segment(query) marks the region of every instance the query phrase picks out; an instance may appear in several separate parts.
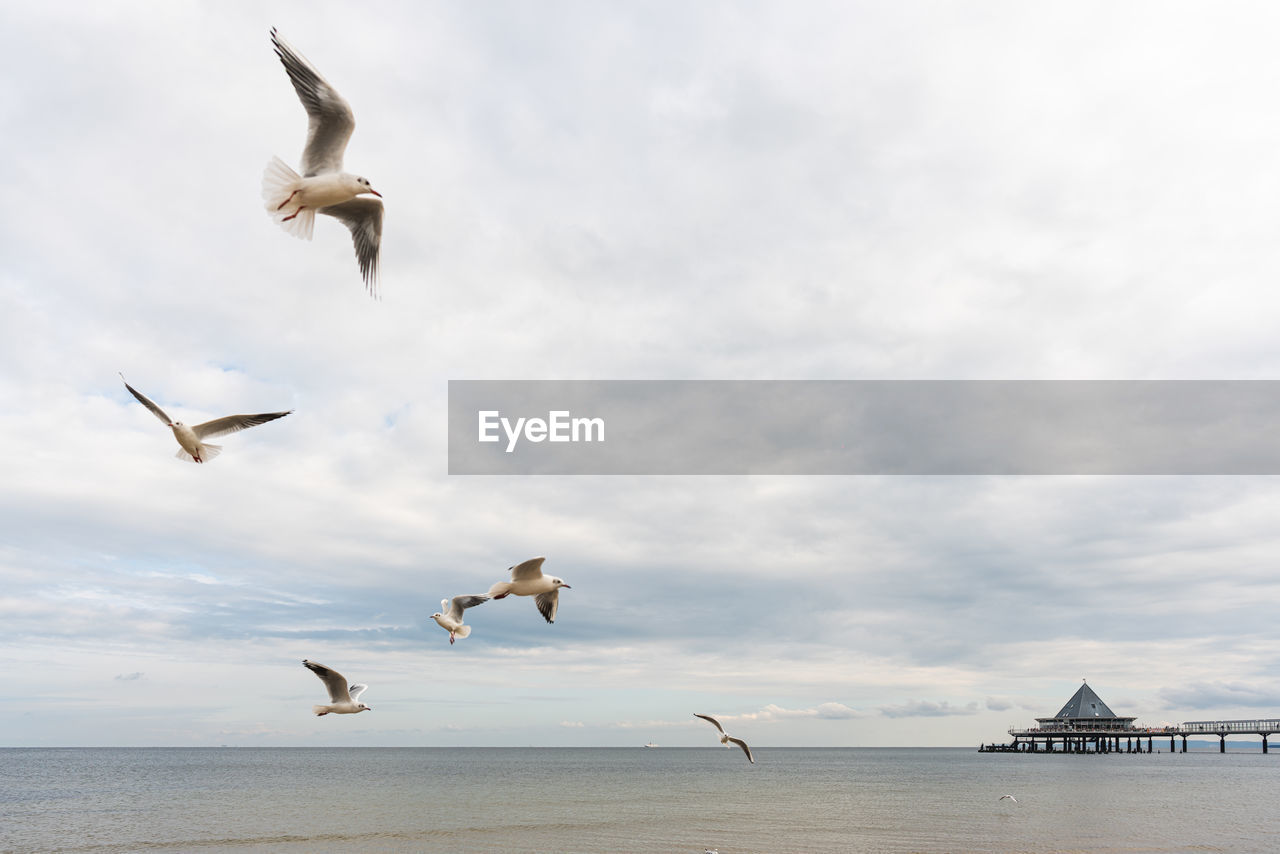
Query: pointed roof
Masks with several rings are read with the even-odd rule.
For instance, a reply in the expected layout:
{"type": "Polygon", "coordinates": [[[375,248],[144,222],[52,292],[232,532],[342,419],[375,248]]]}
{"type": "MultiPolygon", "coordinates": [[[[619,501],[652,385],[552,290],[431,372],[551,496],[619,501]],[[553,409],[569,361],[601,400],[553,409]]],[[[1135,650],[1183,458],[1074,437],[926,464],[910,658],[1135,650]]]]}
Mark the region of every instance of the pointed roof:
{"type": "Polygon", "coordinates": [[[1078,732],[1091,731],[1121,731],[1132,730],[1135,717],[1116,715],[1086,683],[1082,685],[1053,718],[1035,718],[1039,724],[1039,731],[1062,731],[1066,730],[1078,732]]]}
{"type": "Polygon", "coordinates": [[[1055,719],[1104,718],[1114,718],[1118,717],[1085,682],[1055,716],[1055,719]]]}

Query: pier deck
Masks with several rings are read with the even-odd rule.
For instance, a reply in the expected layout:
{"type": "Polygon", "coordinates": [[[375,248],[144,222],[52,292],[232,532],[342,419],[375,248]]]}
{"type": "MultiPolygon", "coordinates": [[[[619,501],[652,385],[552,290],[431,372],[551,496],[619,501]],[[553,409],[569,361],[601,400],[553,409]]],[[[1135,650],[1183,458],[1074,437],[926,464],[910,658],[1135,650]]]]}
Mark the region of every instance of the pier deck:
{"type": "Polygon", "coordinates": [[[983,744],[979,752],[1068,752],[1072,753],[1153,752],[1155,740],[1169,738],[1169,751],[1176,752],[1176,739],[1181,738],[1181,752],[1186,753],[1188,737],[1198,735],[1217,735],[1220,740],[1220,752],[1225,752],[1225,740],[1228,735],[1259,735],[1262,740],[1262,753],[1269,753],[1268,737],[1280,731],[1280,718],[1265,719],[1186,722],[1178,726],[1150,727],[1117,724],[1113,721],[1092,725],[1084,719],[1062,724],[1042,724],[1037,727],[1008,729],[1013,741],[1005,744],[983,744]],[[1141,742],[1146,738],[1146,750],[1141,742]]]}

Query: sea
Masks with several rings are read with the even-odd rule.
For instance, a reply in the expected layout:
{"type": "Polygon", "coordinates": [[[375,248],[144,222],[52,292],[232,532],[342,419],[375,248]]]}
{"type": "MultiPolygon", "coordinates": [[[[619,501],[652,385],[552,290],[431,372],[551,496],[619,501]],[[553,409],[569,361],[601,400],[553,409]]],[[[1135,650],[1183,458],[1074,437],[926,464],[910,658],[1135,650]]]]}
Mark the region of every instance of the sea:
{"type": "Polygon", "coordinates": [[[664,852],[922,852],[1280,852],[1280,755],[1262,753],[1260,743],[1251,751],[1083,755],[981,754],[971,749],[757,748],[754,766],[739,751],[720,748],[0,748],[0,852],[450,852],[664,852]]]}

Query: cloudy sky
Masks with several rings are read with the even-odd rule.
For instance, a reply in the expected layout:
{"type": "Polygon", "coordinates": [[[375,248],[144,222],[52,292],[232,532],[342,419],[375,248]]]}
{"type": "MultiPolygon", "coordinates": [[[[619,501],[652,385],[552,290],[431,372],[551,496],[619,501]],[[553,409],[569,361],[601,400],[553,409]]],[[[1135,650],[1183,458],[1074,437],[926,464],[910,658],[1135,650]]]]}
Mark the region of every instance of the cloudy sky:
{"type": "Polygon", "coordinates": [[[0,737],[5,745],[705,745],[712,733],[692,712],[716,713],[755,745],[975,745],[1058,709],[1085,678],[1116,711],[1152,723],[1280,713],[1274,606],[1280,598],[1280,483],[1270,477],[449,476],[446,383],[462,379],[1272,379],[1279,378],[1280,56],[1273,47],[1280,11],[1265,3],[874,3],[7,3],[0,23],[0,421],[0,737]],[[359,122],[345,161],[386,197],[381,301],[365,295],[345,228],[321,216],[310,244],[273,225],[259,200],[262,169],[273,154],[298,162],[306,117],[267,39],[274,25],[350,100],[359,122]],[[529,599],[504,599],[467,612],[475,633],[453,646],[429,617],[444,596],[481,591],[534,554],[568,582],[556,624],[544,624],[529,599]],[[127,393],[117,373],[187,424],[235,412],[296,410],[290,417],[224,438],[225,453],[205,467],[176,460],[170,434],[127,393]],[[323,689],[301,659],[322,661],[371,686],[362,716],[312,718],[323,689]]]}

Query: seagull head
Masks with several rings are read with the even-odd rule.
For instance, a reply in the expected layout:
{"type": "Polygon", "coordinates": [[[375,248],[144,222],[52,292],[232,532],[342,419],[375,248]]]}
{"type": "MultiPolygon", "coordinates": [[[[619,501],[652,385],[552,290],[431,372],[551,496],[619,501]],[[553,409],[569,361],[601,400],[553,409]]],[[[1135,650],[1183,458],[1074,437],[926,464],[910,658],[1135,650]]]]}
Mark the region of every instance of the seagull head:
{"type": "Polygon", "coordinates": [[[358,712],[368,710],[372,710],[372,708],[363,703],[359,703],[357,709],[358,712]]]}
{"type": "Polygon", "coordinates": [[[561,579],[557,577],[551,577],[550,580],[556,588],[563,587],[567,589],[571,589],[571,586],[566,583],[561,579]]]}
{"type": "Polygon", "coordinates": [[[364,177],[357,176],[356,181],[361,187],[360,193],[370,193],[381,198],[381,194],[372,188],[370,182],[364,177]]]}

